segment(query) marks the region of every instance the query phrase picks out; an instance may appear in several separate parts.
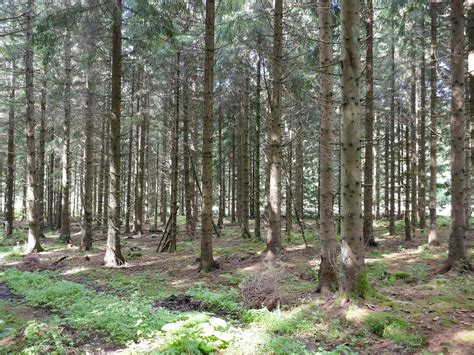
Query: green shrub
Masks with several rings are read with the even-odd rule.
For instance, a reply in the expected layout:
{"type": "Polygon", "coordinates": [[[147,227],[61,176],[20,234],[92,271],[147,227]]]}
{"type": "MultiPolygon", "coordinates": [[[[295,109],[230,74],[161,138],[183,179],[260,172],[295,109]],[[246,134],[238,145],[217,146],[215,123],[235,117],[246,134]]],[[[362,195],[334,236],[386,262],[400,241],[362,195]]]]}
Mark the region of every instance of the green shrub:
{"type": "Polygon", "coordinates": [[[242,303],[238,298],[236,293],[231,290],[227,287],[222,287],[220,291],[214,291],[207,288],[202,285],[196,285],[189,289],[187,292],[193,299],[199,301],[207,306],[212,311],[218,313],[223,312],[235,318],[241,318],[247,311],[242,303]]]}
{"type": "Polygon", "coordinates": [[[36,354],[40,353],[57,354],[62,354],[67,352],[67,347],[73,345],[72,340],[63,332],[62,328],[56,325],[43,323],[35,321],[30,321],[24,331],[24,335],[26,346],[21,352],[25,354],[36,354]]]}
{"type": "Polygon", "coordinates": [[[262,348],[262,351],[268,353],[268,352],[276,354],[301,354],[307,352],[303,344],[287,337],[282,336],[278,336],[270,339],[262,348]]]}

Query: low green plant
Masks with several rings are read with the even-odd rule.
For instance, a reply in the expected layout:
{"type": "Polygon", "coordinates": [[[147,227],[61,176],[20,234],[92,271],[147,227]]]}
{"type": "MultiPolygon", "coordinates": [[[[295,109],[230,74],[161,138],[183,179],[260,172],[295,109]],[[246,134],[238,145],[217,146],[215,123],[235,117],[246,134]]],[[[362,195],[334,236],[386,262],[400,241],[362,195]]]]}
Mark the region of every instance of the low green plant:
{"type": "Polygon", "coordinates": [[[278,336],[272,338],[266,343],[262,346],[262,350],[264,353],[283,354],[301,354],[306,352],[306,349],[303,344],[290,338],[282,336],[278,336]]]}
{"type": "Polygon", "coordinates": [[[62,328],[54,324],[49,324],[42,322],[35,321],[29,321],[24,331],[24,335],[26,346],[22,351],[23,354],[36,354],[40,353],[57,354],[62,354],[67,352],[68,347],[73,345],[72,339],[65,334],[62,328]]]}

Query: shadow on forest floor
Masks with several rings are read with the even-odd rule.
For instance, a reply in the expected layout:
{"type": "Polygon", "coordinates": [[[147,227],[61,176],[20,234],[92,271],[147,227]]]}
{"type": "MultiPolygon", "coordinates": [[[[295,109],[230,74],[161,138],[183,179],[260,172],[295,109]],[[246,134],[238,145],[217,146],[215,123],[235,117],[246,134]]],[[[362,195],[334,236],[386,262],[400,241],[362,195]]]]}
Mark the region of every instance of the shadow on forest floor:
{"type": "MultiPolygon", "coordinates": [[[[2,239],[0,267],[4,272],[0,278],[12,282],[7,274],[12,269],[35,272],[47,270],[47,275],[54,275],[53,280],[64,280],[84,286],[100,299],[108,295],[118,302],[141,302],[185,313],[186,319],[171,317],[170,324],[178,324],[181,332],[202,332],[203,325],[220,335],[198,346],[200,352],[211,349],[270,352],[277,350],[292,352],[327,350],[368,353],[418,352],[422,351],[466,354],[474,352],[474,281],[472,275],[449,274],[434,276],[434,272],[441,267],[447,255],[447,238],[450,221],[441,220],[439,233],[442,245],[436,247],[427,245],[427,232],[418,230],[412,241],[403,241],[403,223],[397,222],[397,236],[388,236],[385,221],[375,221],[375,235],[380,247],[368,249],[366,255],[367,271],[373,292],[369,299],[353,301],[349,306],[340,307],[337,296],[324,297],[316,293],[319,263],[319,248],[318,231],[314,222],[308,220],[306,235],[309,247],[305,248],[302,238],[296,233],[284,238],[285,250],[279,259],[270,265],[263,261],[264,242],[239,238],[238,226],[226,223],[220,238],[214,238],[214,254],[221,268],[209,274],[197,273],[199,241],[184,235],[183,219],[179,217],[178,249],[176,253],[155,253],[160,236],[153,232],[138,236],[128,235],[123,238],[123,251],[128,263],[119,268],[105,268],[102,264],[105,236],[96,231],[93,251],[85,253],[79,250],[80,238],[78,224],[73,225],[72,245],[63,245],[53,231],[43,241],[46,252],[25,257],[14,241],[2,239]],[[249,310],[244,302],[243,285],[255,276],[268,272],[276,274],[280,306],[275,312],[249,310]],[[197,320],[187,313],[192,311],[214,313],[228,319],[231,325],[215,326],[209,315],[197,320]]],[[[67,305],[47,317],[46,331],[38,325],[37,306],[30,303],[20,306],[33,311],[20,318],[14,316],[19,298],[4,284],[0,284],[0,345],[15,350],[26,348],[31,336],[25,336],[25,330],[47,333],[52,347],[62,346],[65,352],[79,352],[101,349],[107,351],[151,351],[155,349],[180,349],[172,329],[154,334],[148,327],[147,339],[131,338],[136,344],[114,341],[113,330],[108,333],[97,325],[97,336],[93,339],[85,335],[85,328],[69,322],[67,305]],[[172,348],[163,348],[163,339],[172,344],[172,348]],[[59,338],[52,333],[55,328],[62,334],[59,338]]],[[[468,249],[472,251],[472,238],[468,249]]]]}

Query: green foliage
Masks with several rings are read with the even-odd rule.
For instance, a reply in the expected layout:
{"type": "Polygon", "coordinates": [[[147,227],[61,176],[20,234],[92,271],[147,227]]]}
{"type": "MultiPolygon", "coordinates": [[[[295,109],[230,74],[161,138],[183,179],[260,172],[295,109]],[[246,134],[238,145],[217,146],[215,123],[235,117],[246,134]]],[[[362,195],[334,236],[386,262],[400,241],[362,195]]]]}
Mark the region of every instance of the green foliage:
{"type": "Polygon", "coordinates": [[[247,311],[242,303],[238,298],[236,293],[227,287],[223,287],[218,291],[214,291],[207,288],[200,284],[198,284],[189,289],[187,292],[193,299],[201,302],[207,306],[211,310],[217,313],[225,313],[236,319],[243,317],[247,311]]]}
{"type": "Polygon", "coordinates": [[[307,352],[303,344],[287,337],[281,336],[277,336],[279,337],[271,338],[262,348],[263,352],[278,354],[301,354],[307,352]]]}
{"type": "Polygon", "coordinates": [[[426,338],[422,335],[415,333],[409,323],[392,315],[385,313],[373,313],[367,317],[364,323],[365,327],[371,332],[380,337],[392,340],[396,344],[408,348],[414,348],[426,345],[426,338]]]}
{"type": "Polygon", "coordinates": [[[26,347],[21,352],[25,354],[36,354],[40,353],[57,354],[62,354],[67,352],[67,346],[73,345],[71,340],[63,331],[63,329],[54,323],[48,324],[36,321],[29,321],[24,331],[24,335],[26,343],[26,347]]]}
{"type": "Polygon", "coordinates": [[[149,336],[160,329],[165,324],[176,320],[178,316],[170,311],[163,309],[153,310],[151,302],[147,300],[134,300],[124,301],[115,296],[98,293],[83,286],[83,285],[68,281],[57,281],[51,273],[41,273],[20,272],[16,270],[10,270],[0,275],[1,279],[7,282],[10,288],[16,293],[24,297],[28,305],[39,307],[48,307],[55,311],[62,313],[71,326],[81,329],[89,329],[105,331],[115,343],[122,344],[149,336]]]}
{"type": "Polygon", "coordinates": [[[366,298],[374,295],[376,293],[375,292],[372,288],[368,280],[368,274],[366,270],[362,270],[364,271],[360,272],[357,278],[355,286],[354,295],[357,297],[366,298]]]}

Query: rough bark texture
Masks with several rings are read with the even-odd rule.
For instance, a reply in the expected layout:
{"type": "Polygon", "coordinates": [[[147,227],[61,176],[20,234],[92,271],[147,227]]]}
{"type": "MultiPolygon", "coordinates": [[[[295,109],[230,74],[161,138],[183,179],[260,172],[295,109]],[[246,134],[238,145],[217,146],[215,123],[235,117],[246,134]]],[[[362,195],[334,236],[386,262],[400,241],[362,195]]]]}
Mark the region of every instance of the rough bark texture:
{"type": "Polygon", "coordinates": [[[9,108],[7,148],[7,166],[6,189],[5,221],[5,234],[9,236],[13,233],[14,212],[14,197],[15,175],[15,143],[14,139],[15,133],[15,104],[14,104],[16,93],[16,59],[15,56],[12,60],[10,87],[10,99],[9,108]]]}
{"type": "Polygon", "coordinates": [[[111,154],[109,175],[110,185],[109,191],[108,226],[106,250],[103,263],[107,266],[115,266],[123,264],[125,261],[121,253],[120,236],[120,150],[121,88],[122,62],[122,36],[121,32],[122,16],[122,4],[121,0],[111,0],[112,14],[113,18],[112,29],[112,95],[110,125],[110,146],[111,154]]]}
{"type": "MultiPolygon", "coordinates": [[[[72,79],[71,56],[71,49],[72,45],[70,29],[66,29],[64,44],[64,66],[65,74],[64,99],[64,115],[63,126],[62,149],[61,155],[62,173],[61,183],[62,185],[62,205],[61,224],[60,237],[64,242],[69,243],[71,242],[70,229],[70,188],[71,184],[70,147],[70,133],[71,111],[71,91],[72,79]]],[[[68,0],[65,6],[69,6],[68,0]]]]}
{"type": "Polygon", "coordinates": [[[213,231],[212,212],[213,195],[212,192],[212,162],[213,140],[213,85],[214,63],[214,32],[215,10],[215,4],[214,0],[206,0],[205,38],[204,82],[203,132],[202,161],[202,188],[203,192],[202,205],[201,240],[201,252],[200,265],[199,269],[204,272],[208,272],[218,267],[213,258],[212,235],[213,231]]]}
{"type": "MultiPolygon", "coordinates": [[[[390,75],[391,79],[390,87],[391,85],[390,112],[390,122],[389,126],[390,140],[390,195],[389,218],[389,235],[395,235],[395,160],[396,156],[395,147],[395,82],[395,39],[393,33],[391,40],[391,71],[390,75]]],[[[392,34],[394,31],[394,21],[392,21],[392,34]]]]}
{"type": "Polygon", "coordinates": [[[361,201],[361,169],[360,165],[361,145],[361,121],[359,116],[360,100],[360,78],[361,72],[360,63],[359,23],[360,19],[359,0],[343,0],[341,12],[342,24],[341,38],[342,44],[342,112],[341,135],[341,246],[341,254],[343,277],[343,291],[347,294],[356,292],[362,294],[363,290],[359,290],[360,279],[363,275],[364,259],[363,227],[361,201]]]}
{"type": "MultiPolygon", "coordinates": [[[[468,133],[470,124],[470,140],[468,143],[470,146],[469,159],[470,157],[470,175],[468,175],[467,184],[470,188],[467,195],[468,198],[466,211],[469,215],[473,212],[471,207],[473,198],[472,193],[474,186],[474,175],[472,172],[474,168],[474,0],[468,0],[467,7],[467,17],[468,21],[467,25],[468,47],[468,65],[469,87],[469,112],[470,120],[466,121],[468,133]]],[[[466,222],[469,228],[470,227],[468,222],[466,222]]]]}
{"type": "Polygon", "coordinates": [[[34,0],[28,0],[28,6],[25,13],[26,21],[25,69],[26,114],[25,130],[27,150],[26,173],[26,215],[28,226],[29,226],[26,253],[41,252],[43,249],[40,244],[40,238],[38,218],[37,199],[37,190],[35,158],[35,126],[34,103],[34,77],[33,54],[33,39],[34,17],[34,0]]]}
{"type": "Polygon", "coordinates": [[[222,145],[222,124],[223,116],[222,111],[218,116],[218,169],[219,191],[219,196],[218,203],[219,201],[218,222],[217,224],[219,229],[223,229],[223,223],[224,213],[223,209],[225,196],[223,194],[224,191],[223,186],[223,171],[225,167],[223,166],[222,145]]]}
{"type": "Polygon", "coordinates": [[[461,270],[469,267],[466,248],[466,237],[465,192],[465,180],[467,177],[465,173],[465,133],[464,98],[464,53],[463,49],[464,37],[463,0],[451,0],[451,24],[452,28],[451,47],[451,76],[452,86],[450,130],[451,132],[451,185],[452,189],[451,208],[451,230],[449,240],[449,247],[447,265],[448,268],[461,270]]]}
{"type": "Polygon", "coordinates": [[[243,83],[242,94],[242,98],[240,112],[240,169],[241,183],[240,190],[241,199],[240,220],[240,230],[242,238],[250,238],[249,225],[249,146],[248,142],[249,138],[249,118],[248,95],[249,80],[247,76],[243,83]]]}
{"type": "Polygon", "coordinates": [[[416,137],[417,117],[416,96],[417,92],[416,83],[415,52],[414,44],[412,44],[411,73],[412,77],[411,90],[411,109],[410,132],[410,185],[411,191],[410,196],[411,208],[411,216],[410,220],[412,229],[411,236],[415,238],[415,230],[417,222],[417,166],[416,155],[417,151],[416,146],[417,146],[416,137]]]}
{"type": "Polygon", "coordinates": [[[425,43],[424,37],[425,33],[425,25],[424,18],[422,15],[421,20],[421,31],[422,33],[420,47],[421,45],[420,72],[420,108],[418,140],[418,216],[420,229],[423,230],[426,226],[426,205],[425,201],[426,197],[425,175],[426,161],[425,147],[426,121],[426,83],[425,43]]]}
{"type": "Polygon", "coordinates": [[[281,168],[280,164],[281,158],[281,104],[282,72],[282,40],[283,18],[283,0],[275,0],[274,4],[273,41],[273,80],[271,110],[271,119],[269,127],[269,186],[268,209],[268,221],[267,238],[266,259],[272,259],[280,253],[283,248],[281,242],[281,168]]]}
{"type": "Polygon", "coordinates": [[[331,0],[319,0],[319,18],[321,43],[320,54],[320,67],[322,68],[320,81],[321,95],[321,118],[320,141],[320,199],[321,207],[320,220],[321,242],[321,263],[319,275],[319,290],[324,293],[333,291],[337,286],[336,257],[336,241],[333,210],[334,188],[334,156],[333,152],[334,142],[335,117],[334,112],[333,93],[332,74],[333,70],[332,27],[333,22],[332,17],[331,4],[331,0]]]}
{"type": "MultiPolygon", "coordinates": [[[[137,95],[137,113],[140,118],[140,124],[138,128],[137,126],[138,138],[137,157],[138,155],[137,166],[135,204],[134,233],[139,235],[143,234],[144,216],[144,209],[145,175],[145,160],[146,142],[147,120],[147,116],[144,109],[143,100],[143,95],[137,95]]],[[[140,69],[140,74],[143,74],[143,65],[140,69]]],[[[143,75],[139,75],[139,80],[143,80],[143,75]]]]}
{"type": "Polygon", "coordinates": [[[410,214],[410,179],[411,175],[410,168],[410,124],[411,123],[407,122],[405,128],[405,163],[406,167],[405,184],[405,212],[404,216],[405,226],[405,240],[407,241],[411,240],[410,214]]]}
{"type": "Polygon", "coordinates": [[[374,161],[373,152],[373,145],[374,139],[373,135],[374,125],[374,104],[373,100],[374,92],[373,77],[374,73],[373,60],[373,11],[372,0],[367,0],[366,29],[367,42],[366,55],[366,100],[365,121],[365,154],[364,177],[364,213],[363,232],[365,244],[372,246],[376,245],[373,232],[373,165],[374,161]]]}
{"type": "Polygon", "coordinates": [[[261,98],[260,100],[261,92],[261,60],[260,55],[258,55],[256,81],[255,113],[255,181],[255,213],[254,236],[255,239],[261,239],[261,226],[260,199],[260,153],[261,145],[260,141],[261,129],[261,98]]]}
{"type": "Polygon", "coordinates": [[[190,94],[187,80],[185,77],[183,87],[183,143],[184,175],[185,192],[186,222],[186,231],[190,239],[194,237],[192,226],[192,203],[194,199],[194,192],[191,188],[194,178],[190,170],[190,166],[191,152],[189,135],[190,137],[189,96],[190,94]]]}
{"type": "MultiPolygon", "coordinates": [[[[82,236],[81,249],[89,251],[92,247],[92,234],[93,212],[93,184],[94,180],[93,172],[94,154],[93,150],[94,134],[94,115],[96,84],[96,73],[94,64],[95,58],[95,53],[96,33],[98,26],[98,22],[94,11],[90,11],[87,16],[86,31],[86,119],[84,135],[85,136],[84,159],[85,166],[84,177],[84,214],[82,222],[82,236]]],[[[95,9],[97,2],[96,0],[88,0],[88,5],[90,9],[95,9]]]]}
{"type": "Polygon", "coordinates": [[[45,152],[46,130],[46,91],[47,87],[46,74],[46,68],[44,68],[42,84],[41,90],[40,113],[40,126],[39,135],[38,158],[38,165],[37,163],[38,171],[38,216],[39,232],[41,237],[44,237],[45,205],[45,152]]]}
{"type": "Polygon", "coordinates": [[[438,245],[439,243],[437,232],[437,215],[436,211],[437,203],[436,199],[437,191],[437,137],[438,133],[437,122],[437,25],[437,11],[438,7],[436,2],[432,1],[430,6],[431,30],[430,69],[430,83],[431,87],[430,104],[430,167],[429,194],[430,198],[429,205],[430,225],[428,239],[428,244],[438,245]]]}
{"type": "Polygon", "coordinates": [[[288,142],[286,148],[287,152],[286,157],[287,160],[285,165],[286,175],[285,211],[285,233],[288,239],[290,238],[292,233],[293,216],[292,215],[293,204],[292,202],[293,198],[292,193],[293,171],[292,167],[293,157],[293,146],[292,141],[293,137],[291,127],[287,122],[286,127],[286,136],[288,142]]]}

